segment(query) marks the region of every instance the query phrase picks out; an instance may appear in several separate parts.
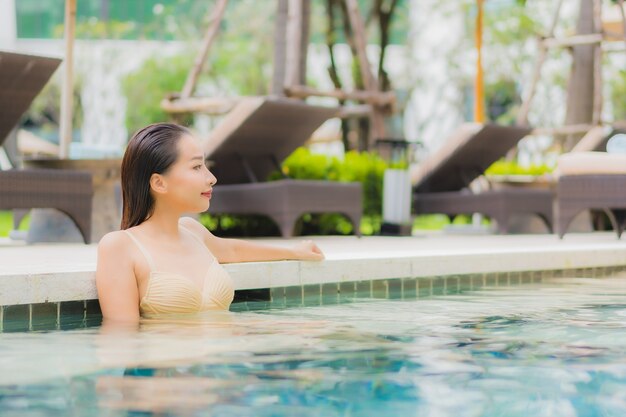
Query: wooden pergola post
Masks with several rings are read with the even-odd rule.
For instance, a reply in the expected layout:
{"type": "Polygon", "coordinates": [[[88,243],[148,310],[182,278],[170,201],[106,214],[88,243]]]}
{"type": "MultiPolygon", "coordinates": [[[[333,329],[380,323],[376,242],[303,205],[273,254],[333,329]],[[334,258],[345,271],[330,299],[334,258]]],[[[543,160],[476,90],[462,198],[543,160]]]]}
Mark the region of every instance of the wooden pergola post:
{"type": "Polygon", "coordinates": [[[69,155],[69,150],[72,139],[72,134],[73,128],[72,123],[73,101],[73,53],[76,12],[76,0],[66,0],[65,5],[64,31],[65,45],[65,52],[63,82],[63,86],[61,94],[60,134],[59,159],[67,159],[69,155]]]}

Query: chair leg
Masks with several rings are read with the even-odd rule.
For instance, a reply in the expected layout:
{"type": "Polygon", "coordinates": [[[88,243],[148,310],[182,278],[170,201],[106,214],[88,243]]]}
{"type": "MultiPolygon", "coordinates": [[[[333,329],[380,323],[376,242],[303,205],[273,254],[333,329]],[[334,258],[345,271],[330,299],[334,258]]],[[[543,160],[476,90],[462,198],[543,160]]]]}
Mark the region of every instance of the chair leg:
{"type": "Polygon", "coordinates": [[[68,210],[58,209],[68,216],[75,224],[78,228],[83,238],[85,244],[89,244],[91,241],[91,219],[86,217],[91,213],[75,213],[68,210]]]}
{"type": "Polygon", "coordinates": [[[626,227],[626,209],[615,209],[610,211],[615,221],[615,230],[619,240],[626,227]]]}
{"type": "Polygon", "coordinates": [[[294,228],[296,222],[300,216],[300,214],[286,213],[281,214],[267,214],[279,227],[281,234],[283,238],[290,238],[294,236],[294,228]]]}
{"type": "Polygon", "coordinates": [[[498,226],[498,233],[501,234],[508,234],[509,230],[509,220],[508,216],[497,217],[496,219],[498,226]]]}
{"type": "Polygon", "coordinates": [[[30,213],[30,209],[15,209],[12,211],[13,217],[13,229],[18,231],[21,221],[30,213]]]}
{"type": "Polygon", "coordinates": [[[491,219],[496,221],[498,234],[507,234],[509,231],[509,215],[503,210],[490,210],[489,212],[485,211],[483,214],[487,215],[491,219]]]}
{"type": "Polygon", "coordinates": [[[579,213],[585,209],[581,208],[574,208],[572,209],[563,209],[558,211],[557,222],[557,232],[559,236],[559,239],[563,239],[568,228],[570,224],[579,213]]]}
{"type": "Polygon", "coordinates": [[[359,237],[363,236],[362,235],[360,227],[361,219],[361,213],[354,213],[350,214],[344,213],[344,214],[350,221],[353,226],[354,234],[355,235],[359,237]]]}

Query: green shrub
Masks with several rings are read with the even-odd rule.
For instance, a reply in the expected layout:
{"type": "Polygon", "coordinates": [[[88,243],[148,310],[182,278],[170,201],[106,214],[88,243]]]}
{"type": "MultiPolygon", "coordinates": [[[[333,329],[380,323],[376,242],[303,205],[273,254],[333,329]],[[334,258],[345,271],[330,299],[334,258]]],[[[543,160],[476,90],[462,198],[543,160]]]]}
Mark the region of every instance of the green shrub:
{"type": "Polygon", "coordinates": [[[539,165],[522,166],[515,162],[502,159],[493,163],[485,172],[486,176],[493,175],[530,175],[537,176],[552,172],[553,168],[545,164],[539,165]]]}
{"type": "MultiPolygon", "coordinates": [[[[2,210],[0,213],[0,237],[8,237],[9,233],[13,228],[13,216],[11,211],[2,210]]],[[[30,221],[30,215],[27,215],[21,222],[19,226],[19,230],[23,231],[28,230],[30,221]]]]}

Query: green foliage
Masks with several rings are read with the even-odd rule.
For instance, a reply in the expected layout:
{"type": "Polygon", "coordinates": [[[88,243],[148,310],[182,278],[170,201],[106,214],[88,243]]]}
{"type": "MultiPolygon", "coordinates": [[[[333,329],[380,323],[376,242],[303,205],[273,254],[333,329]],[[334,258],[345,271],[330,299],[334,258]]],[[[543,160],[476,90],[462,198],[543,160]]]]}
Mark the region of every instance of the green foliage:
{"type": "MultiPolygon", "coordinates": [[[[383,174],[388,165],[379,156],[369,153],[347,152],[343,160],[336,158],[311,153],[307,148],[301,147],[292,153],[282,164],[283,174],[275,172],[269,176],[269,180],[282,179],[284,174],[295,179],[322,180],[346,182],[362,182],[364,196],[364,218],[361,224],[362,234],[369,235],[379,232],[381,223],[383,174]]],[[[211,231],[221,236],[279,236],[279,230],[270,220],[261,216],[203,215],[200,221],[211,231]]],[[[303,216],[296,225],[296,235],[320,235],[337,234],[344,235],[353,233],[353,226],[344,216],[334,213],[310,213],[303,216]]]]}
{"type": "MultiPolygon", "coordinates": [[[[420,215],[415,217],[413,223],[413,230],[427,230],[431,231],[440,230],[451,225],[467,225],[472,223],[472,216],[464,214],[455,216],[451,221],[447,215],[439,214],[431,214],[427,215],[420,215]]],[[[487,225],[491,223],[490,219],[483,217],[480,224],[487,225]]]]}
{"type": "Polygon", "coordinates": [[[495,175],[532,175],[537,176],[552,172],[553,168],[546,165],[545,164],[539,165],[522,166],[513,161],[499,160],[492,164],[485,172],[486,176],[495,175]]]}
{"type": "MultiPolygon", "coordinates": [[[[8,237],[9,233],[13,228],[13,216],[11,211],[0,211],[0,237],[8,237]]],[[[19,230],[28,230],[30,222],[30,217],[28,214],[22,221],[19,226],[19,230]]]]}
{"type": "MultiPolygon", "coordinates": [[[[77,22],[75,30],[75,39],[132,39],[136,32],[138,26],[135,22],[129,21],[123,21],[111,20],[105,21],[92,18],[81,22],[77,22]]],[[[54,27],[53,38],[63,38],[65,26],[63,23],[54,27]]]]}
{"type": "Polygon", "coordinates": [[[425,215],[416,216],[413,222],[413,229],[426,230],[439,230],[450,224],[448,216],[441,214],[431,214],[425,215]]]}
{"type": "Polygon", "coordinates": [[[613,106],[614,120],[626,120],[626,70],[621,70],[618,75],[612,79],[612,90],[611,97],[613,106]]]}
{"type": "Polygon", "coordinates": [[[205,213],[200,216],[199,221],[213,233],[222,237],[237,237],[246,236],[250,237],[271,236],[280,236],[280,232],[277,225],[268,218],[260,215],[213,215],[205,213]]]}
{"type": "Polygon", "coordinates": [[[539,25],[529,13],[525,6],[524,2],[518,2],[513,5],[504,5],[500,6],[495,3],[490,7],[487,5],[484,16],[484,41],[485,45],[506,45],[517,44],[522,45],[524,41],[536,35],[539,31],[539,25]]]}
{"type": "MultiPolygon", "coordinates": [[[[122,89],[127,99],[126,124],[129,131],[135,131],[146,125],[157,122],[161,122],[169,119],[169,115],[161,109],[160,103],[167,94],[182,90],[188,71],[193,62],[190,54],[169,57],[154,57],[146,60],[138,70],[126,76],[122,82],[122,89]]],[[[188,117],[182,124],[189,124],[192,118],[188,117]]]]}

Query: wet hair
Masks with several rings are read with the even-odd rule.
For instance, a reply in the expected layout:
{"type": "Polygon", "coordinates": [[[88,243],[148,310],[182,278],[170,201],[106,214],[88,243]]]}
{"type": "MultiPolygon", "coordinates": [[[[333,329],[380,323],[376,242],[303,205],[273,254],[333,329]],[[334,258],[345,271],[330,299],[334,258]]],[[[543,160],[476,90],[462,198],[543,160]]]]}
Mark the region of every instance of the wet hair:
{"type": "Polygon", "coordinates": [[[122,211],[121,229],[124,230],[140,224],[146,220],[153,214],[155,201],[150,192],[150,179],[153,173],[164,174],[178,158],[177,144],[180,138],[191,132],[186,128],[177,124],[167,123],[155,123],[147,126],[136,132],[129,142],[123,157],[121,169],[122,211]]]}

